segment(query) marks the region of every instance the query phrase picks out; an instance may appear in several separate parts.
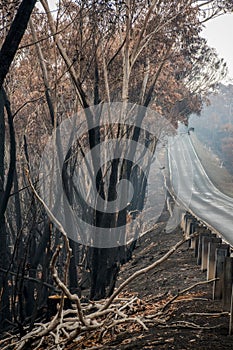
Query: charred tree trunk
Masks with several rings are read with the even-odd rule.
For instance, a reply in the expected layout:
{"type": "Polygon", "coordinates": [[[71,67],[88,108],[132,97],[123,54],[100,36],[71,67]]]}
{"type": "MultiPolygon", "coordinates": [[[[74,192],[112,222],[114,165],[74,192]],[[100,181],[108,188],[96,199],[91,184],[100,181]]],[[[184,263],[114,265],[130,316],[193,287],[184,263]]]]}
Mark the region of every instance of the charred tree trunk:
{"type": "Polygon", "coordinates": [[[15,17],[11,25],[10,29],[2,46],[0,53],[0,88],[2,87],[5,78],[9,70],[11,64],[13,60],[25,31],[33,9],[37,1],[38,0],[23,0],[20,5],[15,17]]]}
{"type": "Polygon", "coordinates": [[[74,240],[69,240],[70,247],[72,250],[72,254],[70,262],[69,271],[69,286],[71,293],[75,293],[81,296],[80,287],[79,289],[78,280],[78,270],[77,272],[79,258],[78,245],[79,244],[73,241],[74,240]]]}
{"type": "MultiPolygon", "coordinates": [[[[2,202],[3,204],[5,193],[4,187],[5,179],[5,169],[4,165],[5,155],[5,124],[4,109],[5,101],[3,93],[3,88],[0,91],[0,206],[2,202]]],[[[0,328],[4,328],[4,321],[9,318],[10,314],[9,303],[9,298],[7,278],[6,274],[0,271],[0,328]]],[[[5,270],[7,270],[8,264],[7,234],[6,229],[4,212],[0,214],[0,267],[5,270]]]]}

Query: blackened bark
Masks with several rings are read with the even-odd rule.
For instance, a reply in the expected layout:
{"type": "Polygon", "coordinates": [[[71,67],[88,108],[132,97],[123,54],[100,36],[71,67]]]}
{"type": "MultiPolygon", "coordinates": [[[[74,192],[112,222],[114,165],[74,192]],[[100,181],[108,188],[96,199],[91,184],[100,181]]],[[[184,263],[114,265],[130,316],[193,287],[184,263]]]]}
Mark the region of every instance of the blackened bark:
{"type": "MultiPolygon", "coordinates": [[[[4,189],[5,169],[4,170],[5,147],[5,125],[4,110],[4,106],[5,102],[2,89],[0,89],[0,205],[5,197],[4,189]]],[[[0,302],[0,328],[4,327],[4,321],[9,318],[9,298],[7,278],[6,274],[0,272],[0,289],[1,293],[0,302]]],[[[5,216],[0,214],[0,267],[5,270],[7,270],[8,265],[7,242],[7,237],[5,221],[5,216]]]]}
{"type": "MultiPolygon", "coordinates": [[[[0,217],[4,216],[7,206],[13,182],[15,169],[16,159],[16,148],[15,135],[13,121],[12,113],[11,112],[9,100],[8,100],[4,90],[2,87],[2,94],[8,117],[9,130],[10,136],[10,162],[9,167],[6,184],[5,189],[2,196],[0,206],[0,217]]],[[[3,112],[3,119],[4,117],[4,110],[3,112]]],[[[4,160],[4,155],[3,158],[4,160]]],[[[4,169],[4,164],[3,167],[4,169]]]]}
{"type": "Polygon", "coordinates": [[[110,249],[98,248],[93,248],[92,264],[91,273],[91,282],[90,299],[95,300],[97,300],[105,298],[106,296],[107,274],[108,260],[108,259],[110,255],[110,249]]]}
{"type": "Polygon", "coordinates": [[[75,293],[81,296],[80,289],[78,283],[78,273],[77,269],[78,263],[78,243],[75,242],[71,240],[69,240],[70,246],[72,250],[72,254],[70,262],[69,271],[69,286],[71,293],[75,293]]]}
{"type": "Polygon", "coordinates": [[[24,34],[33,9],[37,1],[38,0],[22,0],[15,17],[11,25],[10,29],[2,46],[0,53],[0,89],[2,86],[5,78],[9,70],[11,64],[14,58],[22,38],[24,34]]]}
{"type": "MultiPolygon", "coordinates": [[[[9,293],[9,289],[7,275],[6,273],[1,272],[0,275],[0,289],[1,293],[0,300],[0,329],[1,329],[7,326],[7,320],[10,320],[10,310],[9,293]]],[[[0,267],[6,271],[8,268],[8,254],[7,239],[7,235],[5,222],[5,218],[4,216],[0,218],[0,267]]]]}
{"type": "Polygon", "coordinates": [[[0,90],[0,196],[2,192],[3,194],[4,186],[4,178],[5,174],[4,165],[5,147],[5,127],[4,108],[4,102],[3,91],[0,90]]]}
{"type": "Polygon", "coordinates": [[[22,227],[22,222],[21,207],[19,191],[18,176],[17,169],[15,169],[14,180],[14,200],[15,208],[16,220],[17,236],[19,235],[22,227]]]}

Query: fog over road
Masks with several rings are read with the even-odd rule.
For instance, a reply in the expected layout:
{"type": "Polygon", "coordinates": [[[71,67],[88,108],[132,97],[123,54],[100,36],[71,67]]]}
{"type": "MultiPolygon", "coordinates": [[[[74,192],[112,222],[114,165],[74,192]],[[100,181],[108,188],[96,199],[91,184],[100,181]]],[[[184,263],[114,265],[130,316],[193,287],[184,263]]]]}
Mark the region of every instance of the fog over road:
{"type": "Polygon", "coordinates": [[[193,212],[197,216],[221,234],[225,240],[233,246],[233,198],[227,196],[218,190],[209,179],[204,169],[204,164],[202,165],[196,153],[189,135],[187,134],[181,134],[169,139],[168,154],[170,176],[170,180],[173,190],[177,197],[178,201],[193,212]]]}

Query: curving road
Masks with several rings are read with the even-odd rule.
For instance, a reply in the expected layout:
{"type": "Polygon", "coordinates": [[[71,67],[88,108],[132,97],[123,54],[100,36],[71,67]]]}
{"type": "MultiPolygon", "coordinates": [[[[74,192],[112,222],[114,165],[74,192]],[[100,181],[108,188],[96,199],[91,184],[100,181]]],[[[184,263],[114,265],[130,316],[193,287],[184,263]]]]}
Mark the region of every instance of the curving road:
{"type": "Polygon", "coordinates": [[[180,134],[173,138],[170,138],[168,148],[168,155],[170,175],[170,180],[173,191],[176,195],[179,202],[187,209],[192,211],[196,216],[222,235],[222,236],[227,242],[233,246],[233,198],[227,196],[218,190],[209,179],[196,153],[190,138],[189,134],[180,134]]]}

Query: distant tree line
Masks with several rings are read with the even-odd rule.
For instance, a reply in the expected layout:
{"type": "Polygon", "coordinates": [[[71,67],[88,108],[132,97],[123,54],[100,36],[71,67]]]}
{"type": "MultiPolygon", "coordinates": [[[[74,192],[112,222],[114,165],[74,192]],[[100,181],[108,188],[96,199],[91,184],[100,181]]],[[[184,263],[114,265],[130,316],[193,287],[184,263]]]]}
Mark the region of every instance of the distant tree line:
{"type": "Polygon", "coordinates": [[[214,153],[218,155],[220,164],[225,166],[229,172],[233,174],[233,101],[233,84],[226,85],[220,84],[217,91],[209,97],[209,103],[203,107],[200,117],[194,116],[190,117],[190,125],[195,126],[195,132],[198,137],[206,146],[211,148],[214,153]]]}

